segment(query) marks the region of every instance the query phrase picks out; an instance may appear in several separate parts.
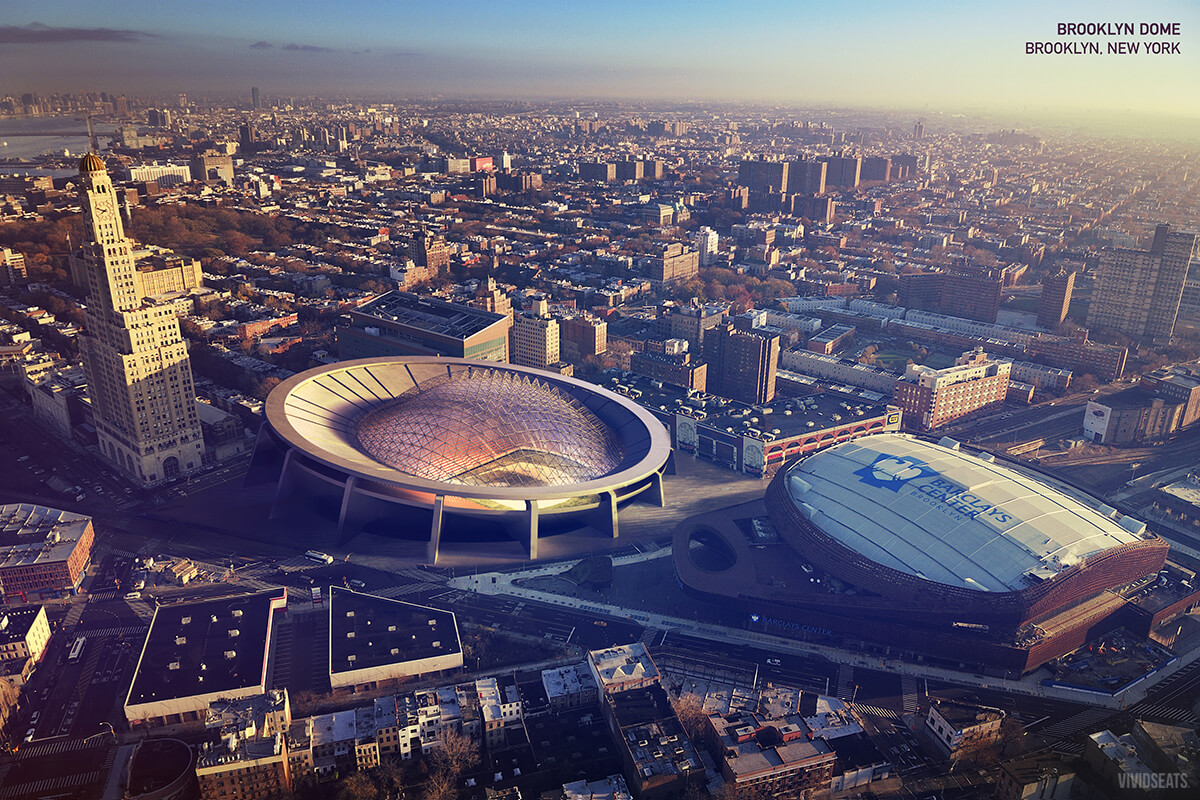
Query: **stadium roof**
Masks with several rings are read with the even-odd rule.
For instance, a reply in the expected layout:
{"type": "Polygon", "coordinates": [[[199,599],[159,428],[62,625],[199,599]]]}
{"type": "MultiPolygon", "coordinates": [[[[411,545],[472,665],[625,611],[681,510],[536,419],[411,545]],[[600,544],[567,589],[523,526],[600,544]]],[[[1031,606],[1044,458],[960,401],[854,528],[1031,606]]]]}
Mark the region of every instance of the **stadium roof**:
{"type": "Polygon", "coordinates": [[[994,461],[989,454],[975,455],[906,436],[882,434],[839,445],[814,455],[795,465],[788,475],[788,493],[804,515],[823,532],[879,564],[932,581],[983,591],[1017,591],[1045,580],[1099,552],[1126,543],[1142,541],[1145,525],[1128,517],[1115,520],[1104,509],[994,461]]]}
{"type": "Polygon", "coordinates": [[[584,381],[517,365],[447,358],[397,357],[347,361],[297,374],[272,391],[265,408],[271,428],[292,447],[319,463],[382,485],[429,492],[446,492],[454,497],[495,499],[560,498],[604,491],[633,484],[659,468],[670,454],[669,439],[662,425],[636,403],[584,381]]]}
{"type": "Polygon", "coordinates": [[[478,370],[430,379],[369,412],[357,422],[356,436],[363,449],[378,460],[405,473],[435,481],[483,486],[565,485],[601,477],[619,468],[622,457],[621,443],[609,428],[572,396],[534,377],[509,372],[478,370]]]}

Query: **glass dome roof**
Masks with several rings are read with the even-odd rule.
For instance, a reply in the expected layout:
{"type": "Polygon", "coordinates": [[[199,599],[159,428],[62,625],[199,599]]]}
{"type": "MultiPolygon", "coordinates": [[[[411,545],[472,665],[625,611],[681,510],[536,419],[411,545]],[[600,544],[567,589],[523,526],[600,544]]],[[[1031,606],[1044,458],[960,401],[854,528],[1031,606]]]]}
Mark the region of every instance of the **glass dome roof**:
{"type": "Polygon", "coordinates": [[[578,401],[549,384],[529,376],[493,370],[474,370],[426,381],[359,418],[354,432],[364,452],[385,464],[410,475],[438,482],[478,486],[547,486],[568,485],[598,478],[619,468],[625,454],[614,432],[578,401]]]}

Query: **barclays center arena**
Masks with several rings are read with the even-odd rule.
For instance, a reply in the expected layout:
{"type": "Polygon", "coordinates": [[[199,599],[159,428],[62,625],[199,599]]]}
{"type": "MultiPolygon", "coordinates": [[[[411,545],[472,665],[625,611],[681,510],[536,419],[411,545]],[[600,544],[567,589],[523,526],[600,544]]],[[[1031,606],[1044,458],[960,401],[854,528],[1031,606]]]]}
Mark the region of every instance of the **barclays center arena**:
{"type": "Polygon", "coordinates": [[[739,602],[753,628],[885,654],[1010,675],[1021,675],[1119,626],[1142,636],[1200,601],[1190,572],[1166,564],[1168,544],[1136,520],[1069,486],[1001,462],[988,452],[969,452],[952,440],[930,441],[906,435],[880,434],[841,444],[790,463],[775,474],[760,504],[683,522],[675,533],[675,564],[680,580],[691,592],[723,603],[739,602]]]}
{"type": "Polygon", "coordinates": [[[436,563],[443,540],[458,526],[502,530],[524,542],[530,558],[538,556],[539,526],[551,521],[593,526],[616,538],[620,505],[639,496],[662,505],[662,479],[671,451],[664,426],[630,400],[585,382],[540,370],[499,363],[436,357],[397,357],[345,361],[300,373],[274,388],[266,403],[266,419],[254,460],[277,470],[278,479],[272,517],[297,506],[335,510],[338,534],[345,538],[360,530],[421,532],[429,563],[436,563]]]}

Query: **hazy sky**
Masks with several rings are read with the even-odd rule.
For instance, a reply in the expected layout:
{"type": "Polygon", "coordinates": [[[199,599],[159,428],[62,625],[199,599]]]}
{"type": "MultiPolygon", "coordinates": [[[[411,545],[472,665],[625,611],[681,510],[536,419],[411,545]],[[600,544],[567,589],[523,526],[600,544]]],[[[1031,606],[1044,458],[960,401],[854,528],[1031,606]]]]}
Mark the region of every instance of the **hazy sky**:
{"type": "MultiPolygon", "coordinates": [[[[0,94],[89,90],[137,94],[180,91],[246,94],[254,84],[267,96],[338,92],[514,98],[591,97],[638,99],[710,99],[965,110],[994,109],[1161,112],[1200,118],[1200,3],[1192,0],[1133,2],[973,1],[853,2],[662,0],[442,0],[436,3],[399,0],[211,0],[201,3],[167,0],[0,0],[0,94]],[[1058,22],[1180,22],[1180,37],[1118,37],[1110,40],[1171,39],[1179,43],[1179,55],[1025,55],[1025,41],[1081,41],[1056,35],[1058,22]]],[[[1109,37],[1086,37],[1106,49],[1109,37]]]]}

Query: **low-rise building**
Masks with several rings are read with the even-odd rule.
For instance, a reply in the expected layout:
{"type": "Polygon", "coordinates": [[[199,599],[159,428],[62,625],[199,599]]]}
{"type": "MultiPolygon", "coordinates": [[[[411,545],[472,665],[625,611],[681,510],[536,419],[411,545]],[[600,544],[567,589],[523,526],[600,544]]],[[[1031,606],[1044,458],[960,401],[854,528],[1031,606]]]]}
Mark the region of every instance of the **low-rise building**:
{"type": "Polygon", "coordinates": [[[286,608],[286,593],[272,590],[241,596],[157,606],[124,704],[125,715],[131,726],[175,724],[201,721],[214,701],[263,695],[267,690],[267,667],[276,613],[286,608]]]}
{"type": "Polygon", "coordinates": [[[285,690],[272,690],[265,694],[234,700],[218,700],[209,705],[205,718],[205,727],[215,737],[198,748],[195,768],[202,800],[256,800],[261,797],[290,792],[293,782],[287,746],[286,732],[292,723],[289,700],[285,690]]]}
{"type": "Polygon", "coordinates": [[[832,326],[810,338],[806,346],[809,351],[829,356],[842,349],[845,345],[853,340],[857,329],[853,325],[838,324],[832,326]]]}
{"type": "Polygon", "coordinates": [[[1001,725],[1005,715],[1001,710],[976,706],[947,700],[940,700],[932,703],[927,714],[925,725],[932,739],[936,741],[946,755],[955,758],[994,746],[999,741],[1001,725]]]}
{"type": "Polygon", "coordinates": [[[602,692],[606,695],[660,684],[660,675],[658,669],[642,642],[615,646],[601,650],[589,651],[588,662],[593,679],[602,692]]]}
{"type": "Polygon", "coordinates": [[[599,698],[597,683],[586,661],[578,664],[543,670],[541,674],[542,683],[552,712],[559,713],[573,709],[595,705],[599,698]]]}
{"type": "Polygon", "coordinates": [[[35,663],[41,660],[51,637],[51,631],[44,606],[39,605],[8,609],[0,613],[0,661],[29,660],[35,663]]]}
{"type": "Polygon", "coordinates": [[[0,589],[6,599],[24,601],[34,598],[45,599],[75,594],[90,562],[95,532],[90,517],[32,504],[11,504],[0,506],[0,589]]]}
{"type": "Polygon", "coordinates": [[[709,748],[717,757],[718,767],[727,785],[734,787],[737,798],[772,797],[781,800],[799,800],[810,797],[816,792],[829,788],[837,755],[834,750],[824,738],[813,736],[797,714],[778,718],[766,718],[748,711],[738,711],[723,715],[709,715],[706,732],[709,748]]]}
{"type": "Polygon", "coordinates": [[[996,793],[997,800],[1069,800],[1075,787],[1076,771],[1058,755],[1050,751],[1043,751],[1001,763],[996,793]]]}
{"type": "Polygon", "coordinates": [[[449,612],[333,586],[329,590],[330,636],[330,678],[333,689],[373,689],[396,684],[408,678],[462,668],[463,654],[455,615],[449,612]]]}
{"type": "Polygon", "coordinates": [[[618,774],[594,781],[581,780],[564,784],[562,788],[562,800],[633,800],[624,777],[618,774]]]}
{"type": "Polygon", "coordinates": [[[516,684],[501,685],[495,677],[477,679],[475,684],[478,698],[485,745],[490,751],[501,747],[505,744],[506,730],[515,726],[520,728],[522,720],[522,703],[516,684]]]}

